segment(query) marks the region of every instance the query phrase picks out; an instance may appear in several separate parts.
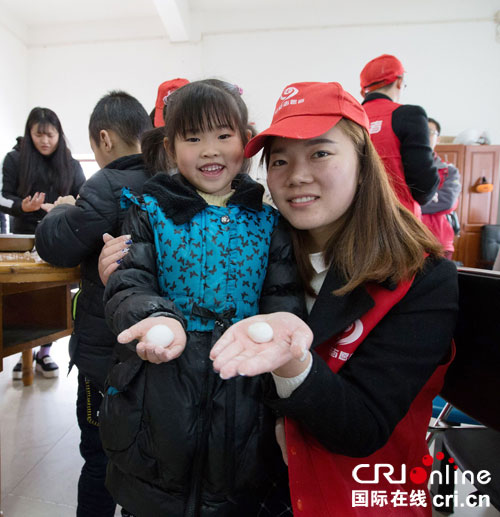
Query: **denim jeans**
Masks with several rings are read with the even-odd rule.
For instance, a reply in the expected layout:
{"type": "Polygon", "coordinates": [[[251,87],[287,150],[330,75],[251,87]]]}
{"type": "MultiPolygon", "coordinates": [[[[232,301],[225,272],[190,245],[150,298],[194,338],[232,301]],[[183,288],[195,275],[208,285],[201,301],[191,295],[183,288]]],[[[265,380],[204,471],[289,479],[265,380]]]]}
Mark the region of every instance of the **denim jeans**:
{"type": "Polygon", "coordinates": [[[78,378],[77,413],[78,423],[81,431],[80,452],[84,460],[78,484],[78,496],[77,517],[114,517],[115,503],[105,486],[107,459],[102,447],[99,433],[98,412],[103,397],[97,388],[83,374],[79,373],[78,378]]]}

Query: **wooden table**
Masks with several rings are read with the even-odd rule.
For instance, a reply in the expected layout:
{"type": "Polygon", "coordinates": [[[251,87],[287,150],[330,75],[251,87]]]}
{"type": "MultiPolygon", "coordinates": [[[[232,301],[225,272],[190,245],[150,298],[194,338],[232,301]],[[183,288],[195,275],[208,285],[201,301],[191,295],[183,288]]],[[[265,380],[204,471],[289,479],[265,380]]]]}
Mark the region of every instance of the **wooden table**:
{"type": "Polygon", "coordinates": [[[80,275],[79,268],[61,268],[53,266],[40,260],[35,252],[17,253],[4,251],[0,256],[0,372],[3,371],[3,358],[18,353],[22,353],[23,363],[22,379],[25,386],[31,385],[33,381],[33,369],[32,348],[49,343],[70,334],[72,330],[71,303],[70,287],[79,281],[80,275]]]}
{"type": "MultiPolygon", "coordinates": [[[[32,385],[34,377],[32,351],[33,347],[46,344],[70,334],[72,330],[71,303],[70,287],[80,280],[79,268],[61,268],[53,266],[40,260],[35,252],[18,253],[12,252],[1,252],[0,257],[0,372],[3,372],[3,358],[18,353],[22,353],[22,378],[24,386],[32,385]]],[[[3,515],[0,500],[0,517],[3,515]]]]}

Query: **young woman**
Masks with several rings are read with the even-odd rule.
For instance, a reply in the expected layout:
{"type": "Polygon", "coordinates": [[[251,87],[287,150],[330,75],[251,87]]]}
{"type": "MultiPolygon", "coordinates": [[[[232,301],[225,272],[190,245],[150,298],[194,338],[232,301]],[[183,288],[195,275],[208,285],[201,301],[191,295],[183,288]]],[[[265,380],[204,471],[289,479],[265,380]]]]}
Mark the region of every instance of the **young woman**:
{"type": "Polygon", "coordinates": [[[266,403],[285,417],[286,445],[281,426],[276,429],[287,462],[294,515],[315,516],[431,516],[431,508],[426,483],[429,465],[425,434],[432,410],[432,399],[438,393],[453,352],[452,337],[458,306],[456,266],[441,257],[441,248],[424,226],[397,201],[368,133],[369,122],[361,106],[337,83],[297,83],[286,87],[277,103],[271,127],[250,141],[245,150],[249,157],[263,148],[268,171],[268,185],[276,205],[291,227],[296,255],[305,288],[309,312],[307,325],[287,312],[249,318],[232,326],[211,350],[214,367],[224,379],[273,372],[267,379],[266,403]],[[257,344],[248,337],[247,328],[256,321],[268,321],[275,334],[269,343],[257,344]],[[378,473],[381,465],[387,476],[378,473]]]}
{"type": "MultiPolygon", "coordinates": [[[[4,198],[2,207],[11,217],[11,232],[18,234],[34,234],[37,225],[60,196],[71,195],[76,198],[85,178],[79,162],[73,158],[66,144],[62,127],[58,117],[53,111],[47,108],[36,107],[31,110],[26,123],[24,137],[5,157],[3,164],[3,181],[2,194],[4,198]]],[[[58,377],[59,368],[49,355],[51,343],[41,347],[34,359],[36,363],[36,369],[46,377],[58,377]]],[[[13,369],[13,379],[22,379],[22,365],[20,360],[13,369]]]]}

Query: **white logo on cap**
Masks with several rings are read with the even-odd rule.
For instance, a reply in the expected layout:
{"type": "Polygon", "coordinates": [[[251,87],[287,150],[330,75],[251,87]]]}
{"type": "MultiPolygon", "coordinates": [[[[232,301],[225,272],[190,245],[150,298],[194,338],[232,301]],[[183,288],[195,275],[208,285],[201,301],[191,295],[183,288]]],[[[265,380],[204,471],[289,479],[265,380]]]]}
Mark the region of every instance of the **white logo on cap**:
{"type": "Polygon", "coordinates": [[[280,95],[280,100],[287,100],[296,95],[299,91],[297,88],[293,87],[287,87],[282,93],[281,97],[280,95]]]}

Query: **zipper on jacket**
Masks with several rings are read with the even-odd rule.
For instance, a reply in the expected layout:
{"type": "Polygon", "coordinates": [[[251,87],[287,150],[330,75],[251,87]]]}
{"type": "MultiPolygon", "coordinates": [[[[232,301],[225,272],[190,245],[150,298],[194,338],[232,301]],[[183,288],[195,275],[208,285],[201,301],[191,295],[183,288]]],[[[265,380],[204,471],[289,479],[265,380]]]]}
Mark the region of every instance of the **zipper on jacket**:
{"type": "MultiPolygon", "coordinates": [[[[208,446],[208,438],[210,427],[212,412],[212,393],[214,389],[215,381],[215,375],[211,370],[211,362],[208,360],[205,375],[205,387],[200,404],[200,427],[199,437],[192,469],[192,474],[190,486],[190,492],[187,501],[184,513],[184,517],[198,517],[200,514],[202,481],[208,446]]],[[[211,347],[222,334],[224,330],[224,324],[216,319],[214,331],[212,334],[211,347]]]]}

